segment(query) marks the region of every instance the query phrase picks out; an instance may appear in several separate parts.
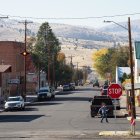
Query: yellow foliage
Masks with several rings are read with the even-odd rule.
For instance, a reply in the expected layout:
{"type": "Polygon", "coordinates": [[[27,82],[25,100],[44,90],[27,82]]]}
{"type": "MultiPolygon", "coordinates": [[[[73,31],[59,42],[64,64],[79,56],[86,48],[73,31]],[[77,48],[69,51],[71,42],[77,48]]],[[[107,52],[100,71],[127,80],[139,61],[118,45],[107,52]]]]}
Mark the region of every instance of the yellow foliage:
{"type": "Polygon", "coordinates": [[[61,61],[64,61],[65,59],[65,54],[61,52],[59,54],[58,52],[57,59],[59,62],[61,61]]]}
{"type": "Polygon", "coordinates": [[[131,83],[131,79],[127,79],[122,83],[122,87],[124,87],[126,84],[131,83]]]}
{"type": "Polygon", "coordinates": [[[100,57],[103,55],[105,55],[108,51],[108,49],[107,48],[103,48],[93,53],[92,57],[93,61],[95,61],[100,57]]]}

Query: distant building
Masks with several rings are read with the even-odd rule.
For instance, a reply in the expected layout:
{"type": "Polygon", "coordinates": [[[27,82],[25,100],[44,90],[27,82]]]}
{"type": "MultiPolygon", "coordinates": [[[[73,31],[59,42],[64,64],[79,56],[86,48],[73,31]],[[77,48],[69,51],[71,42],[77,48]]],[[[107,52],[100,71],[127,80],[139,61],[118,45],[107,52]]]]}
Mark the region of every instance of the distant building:
{"type": "MultiPolygon", "coordinates": [[[[0,96],[18,95],[19,94],[24,91],[24,56],[20,54],[22,53],[24,49],[24,43],[12,41],[0,41],[0,71],[1,69],[0,76],[0,96]],[[7,66],[7,69],[3,70],[4,66],[7,66]]],[[[34,66],[30,55],[27,55],[26,58],[26,67],[27,67],[26,71],[27,75],[32,72],[33,73],[37,72],[34,66]]],[[[34,91],[37,85],[37,78],[34,77],[33,80],[35,81],[27,82],[27,90],[34,91]]]]}

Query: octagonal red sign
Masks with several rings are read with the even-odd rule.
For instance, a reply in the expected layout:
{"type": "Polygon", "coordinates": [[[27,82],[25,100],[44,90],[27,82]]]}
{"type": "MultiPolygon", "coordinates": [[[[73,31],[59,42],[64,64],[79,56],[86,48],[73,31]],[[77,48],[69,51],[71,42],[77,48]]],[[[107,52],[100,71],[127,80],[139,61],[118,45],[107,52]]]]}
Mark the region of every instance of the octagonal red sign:
{"type": "Polygon", "coordinates": [[[109,96],[114,99],[115,99],[119,98],[122,94],[122,87],[118,84],[111,84],[108,88],[108,96],[109,96]]]}

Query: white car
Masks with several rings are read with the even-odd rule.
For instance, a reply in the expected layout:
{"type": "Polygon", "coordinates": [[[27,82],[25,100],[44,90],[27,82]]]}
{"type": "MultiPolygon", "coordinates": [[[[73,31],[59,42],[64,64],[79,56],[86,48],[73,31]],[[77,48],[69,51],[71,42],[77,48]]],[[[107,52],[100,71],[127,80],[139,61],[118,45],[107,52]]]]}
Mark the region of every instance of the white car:
{"type": "Polygon", "coordinates": [[[24,100],[22,96],[15,96],[11,97],[8,97],[7,101],[5,102],[4,109],[7,110],[16,109],[20,109],[24,110],[25,108],[24,100]]]}
{"type": "Polygon", "coordinates": [[[38,92],[37,94],[38,100],[45,99],[49,99],[53,96],[52,95],[51,91],[49,87],[41,87],[38,92]]]}

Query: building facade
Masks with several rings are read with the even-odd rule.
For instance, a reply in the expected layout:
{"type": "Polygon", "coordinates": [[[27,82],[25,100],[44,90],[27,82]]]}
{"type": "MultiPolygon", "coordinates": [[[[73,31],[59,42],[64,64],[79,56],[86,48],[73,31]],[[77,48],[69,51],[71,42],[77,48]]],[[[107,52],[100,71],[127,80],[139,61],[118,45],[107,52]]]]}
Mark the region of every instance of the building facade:
{"type": "MultiPolygon", "coordinates": [[[[11,71],[5,73],[3,70],[0,74],[1,76],[0,82],[1,83],[0,92],[0,96],[4,96],[4,98],[7,98],[8,96],[15,95],[19,95],[23,94],[24,90],[24,79],[25,75],[24,64],[24,56],[21,54],[24,50],[24,43],[11,41],[0,41],[0,69],[2,69],[4,65],[6,66],[8,65],[11,69],[11,71]]],[[[27,55],[26,58],[26,70],[27,76],[29,72],[35,73],[36,71],[34,66],[30,55],[27,55]]],[[[27,90],[25,91],[35,91],[37,84],[37,79],[33,79],[35,80],[33,81],[26,82],[26,86],[27,90]]]]}

